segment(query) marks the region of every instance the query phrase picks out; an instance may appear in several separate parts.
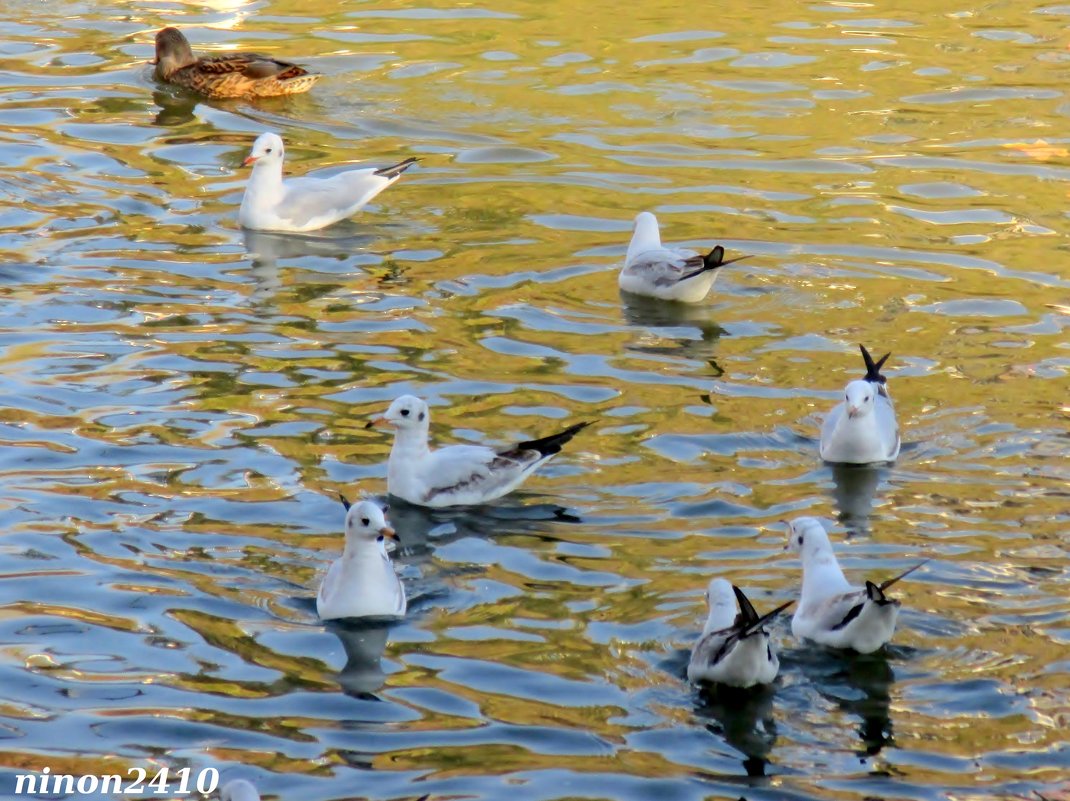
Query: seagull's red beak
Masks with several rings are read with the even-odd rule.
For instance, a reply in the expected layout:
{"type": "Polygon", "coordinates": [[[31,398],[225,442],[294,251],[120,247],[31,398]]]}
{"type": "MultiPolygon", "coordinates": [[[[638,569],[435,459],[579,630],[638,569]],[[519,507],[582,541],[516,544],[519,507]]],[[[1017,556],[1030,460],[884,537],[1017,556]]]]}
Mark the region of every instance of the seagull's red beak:
{"type": "Polygon", "coordinates": [[[399,541],[399,537],[398,536],[393,528],[389,526],[385,526],[378,532],[383,536],[399,541]]]}
{"type": "Polygon", "coordinates": [[[243,166],[249,166],[257,161],[259,157],[250,155],[245,158],[243,162],[243,166]]]}
{"type": "Polygon", "coordinates": [[[382,427],[393,428],[395,424],[384,416],[378,416],[371,419],[365,424],[365,429],[369,429],[375,427],[382,427]]]}

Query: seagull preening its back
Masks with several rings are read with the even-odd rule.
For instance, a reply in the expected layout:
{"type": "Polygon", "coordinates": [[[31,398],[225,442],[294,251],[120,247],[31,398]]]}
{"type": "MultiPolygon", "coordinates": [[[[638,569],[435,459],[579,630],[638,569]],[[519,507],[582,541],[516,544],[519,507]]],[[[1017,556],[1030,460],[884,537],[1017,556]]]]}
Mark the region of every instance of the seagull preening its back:
{"type": "Polygon", "coordinates": [[[789,523],[786,549],[799,554],[803,573],[801,599],[792,620],[792,632],[798,638],[837,648],[852,649],[861,653],[871,653],[890,641],[895,629],[900,601],[888,598],[884,591],[922,566],[923,562],[879,584],[866,580],[864,587],[852,586],[845,577],[839,565],[824,527],[817,518],[801,517],[789,523]]]}
{"type": "Polygon", "coordinates": [[[662,245],[657,218],[651,212],[641,212],[635,218],[634,231],[618,281],[621,289],[632,294],[649,296],[664,300],[694,303],[704,299],[715,281],[718,267],[747,257],[746,256],[724,261],[724,249],[720,244],[704,255],[685,249],[666,248],[662,245]]]}
{"type": "Polygon", "coordinates": [[[413,157],[386,168],[365,168],[349,170],[324,178],[308,176],[283,180],[284,141],[276,134],[268,132],[258,137],[243,164],[253,166],[239,212],[239,224],[246,229],[289,232],[305,232],[317,230],[353,215],[400,177],[402,173],[417,161],[413,157]]]}
{"type": "Polygon", "coordinates": [[[322,620],[345,618],[403,618],[406,612],[407,602],[404,588],[387,553],[384,537],[397,538],[395,532],[387,523],[383,509],[372,501],[363,501],[352,505],[343,497],[342,502],[346,509],[344,550],[342,556],[332,564],[322,582],[317,595],[317,612],[322,620]]]}
{"type": "Polygon", "coordinates": [[[384,414],[369,421],[365,427],[386,426],[394,428],[395,436],[388,463],[388,492],[412,504],[431,507],[481,504],[499,498],[516,488],[540,465],[547,461],[589,423],[579,422],[558,433],[498,450],[479,445],[452,445],[432,451],[429,446],[429,410],[425,400],[406,394],[394,400],[384,414]]]}
{"type": "Polygon", "coordinates": [[[891,354],[886,354],[875,362],[863,345],[859,345],[866,367],[866,375],[861,379],[849,382],[845,389],[845,399],[830,411],[822,427],[819,452],[824,461],[833,463],[862,464],[884,463],[894,461],[898,456],[900,449],[900,436],[893,403],[887,385],[887,380],[879,371],[891,354]]]}
{"type": "Polygon", "coordinates": [[[793,603],[787,602],[763,616],[759,616],[743,592],[723,578],[714,578],[709,584],[706,594],[709,612],[702,634],[692,651],[687,671],[688,679],[693,683],[708,682],[743,688],[770,683],[775,679],[779,668],[779,660],[770,642],[770,636],[763,625],[793,603]],[[739,607],[738,615],[735,609],[738,601],[739,607]]]}

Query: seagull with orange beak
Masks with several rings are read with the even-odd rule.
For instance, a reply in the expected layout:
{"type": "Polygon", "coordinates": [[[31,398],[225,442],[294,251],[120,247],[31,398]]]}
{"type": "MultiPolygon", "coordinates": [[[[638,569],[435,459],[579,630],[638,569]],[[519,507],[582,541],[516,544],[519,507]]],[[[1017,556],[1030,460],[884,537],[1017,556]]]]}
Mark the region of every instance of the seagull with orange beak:
{"type": "Polygon", "coordinates": [[[900,436],[893,403],[887,385],[887,378],[879,371],[891,354],[886,354],[875,363],[864,346],[860,345],[867,372],[862,379],[852,381],[845,387],[845,399],[828,414],[823,425],[820,440],[820,456],[825,462],[845,464],[875,464],[895,461],[900,451],[900,436]]]}
{"type": "Polygon", "coordinates": [[[307,176],[283,180],[284,143],[276,133],[267,132],[258,137],[243,164],[253,168],[239,211],[239,224],[246,229],[288,232],[305,232],[317,230],[352,216],[396,180],[417,161],[412,157],[389,167],[348,170],[328,177],[307,176]]]}
{"type": "Polygon", "coordinates": [[[352,505],[342,496],[342,502],[346,509],[344,550],[342,556],[331,565],[319,589],[317,597],[317,611],[321,619],[358,618],[398,619],[405,616],[407,605],[405,590],[386,551],[385,538],[399,539],[387,522],[383,508],[371,501],[363,501],[352,505]]]}
{"type": "Polygon", "coordinates": [[[394,400],[384,414],[369,421],[365,427],[384,426],[394,430],[394,441],[388,461],[387,478],[389,493],[411,504],[429,507],[441,507],[484,504],[501,497],[517,488],[540,466],[557,454],[580,431],[588,426],[589,422],[579,422],[548,436],[500,448],[477,445],[456,444],[432,450],[429,445],[429,407],[425,401],[415,396],[403,395],[394,400]]]}

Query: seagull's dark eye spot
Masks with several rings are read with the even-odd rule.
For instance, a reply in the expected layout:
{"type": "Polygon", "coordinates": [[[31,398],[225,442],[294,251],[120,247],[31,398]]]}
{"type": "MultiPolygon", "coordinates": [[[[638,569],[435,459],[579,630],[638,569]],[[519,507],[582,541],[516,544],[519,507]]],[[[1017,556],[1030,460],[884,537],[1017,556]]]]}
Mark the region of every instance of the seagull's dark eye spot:
{"type": "Polygon", "coordinates": [[[410,410],[408,409],[402,409],[400,412],[402,416],[406,417],[410,414],[410,410]]]}
{"type": "Polygon", "coordinates": [[[799,535],[797,539],[797,543],[801,546],[803,542],[803,536],[801,535],[799,535]]]}
{"type": "Polygon", "coordinates": [[[385,513],[389,511],[389,506],[387,505],[383,505],[382,508],[382,512],[385,513]]]}
{"type": "Polygon", "coordinates": [[[864,401],[865,402],[869,402],[870,400],[870,396],[865,396],[864,401]]]}
{"type": "Polygon", "coordinates": [[[265,152],[269,154],[272,152],[272,148],[267,148],[265,152]]]}
{"type": "Polygon", "coordinates": [[[361,521],[362,525],[366,526],[370,525],[370,519],[366,517],[365,517],[361,519],[361,521]]]}
{"type": "Polygon", "coordinates": [[[421,411],[418,415],[418,420],[422,422],[425,418],[425,413],[421,411]]]}

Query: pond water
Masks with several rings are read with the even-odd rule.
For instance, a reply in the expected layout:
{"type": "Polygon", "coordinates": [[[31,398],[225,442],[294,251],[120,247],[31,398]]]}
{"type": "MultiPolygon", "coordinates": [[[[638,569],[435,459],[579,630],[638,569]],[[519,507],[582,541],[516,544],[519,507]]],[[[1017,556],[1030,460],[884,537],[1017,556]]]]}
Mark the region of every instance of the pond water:
{"type": "Polygon", "coordinates": [[[480,4],[266,0],[6,0],[0,21],[0,792],[29,770],[80,775],[187,768],[251,779],[268,799],[711,799],[1032,799],[1070,777],[1070,524],[1068,195],[1070,191],[1070,5],[824,2],[715,5],[497,0],[480,4]],[[487,508],[432,513],[391,505],[411,614],[392,628],[325,627],[315,617],[314,588],[343,543],[339,493],[383,495],[390,438],[363,425],[403,391],[429,398],[436,441],[511,443],[584,419],[595,422],[519,492],[487,508]],[[785,517],[825,517],[849,576],[883,578],[930,557],[897,591],[905,606],[892,647],[858,659],[800,648],[783,617],[773,627],[783,667],[773,690],[744,697],[699,695],[684,680],[687,652],[704,618],[703,587],[716,574],[743,586],[761,611],[796,595],[800,565],[783,552],[785,517]],[[417,156],[422,161],[362,214],[313,236],[244,235],[235,222],[251,140],[267,128],[287,137],[289,172],[417,156]],[[256,48],[293,58],[326,74],[311,94],[277,101],[200,103],[151,81],[152,36],[174,23],[201,49],[256,48]],[[889,360],[905,446],[889,470],[835,472],[817,459],[819,420],[861,368],[858,342],[889,360]],[[708,301],[686,309],[623,302],[615,283],[635,212],[656,211],[668,241],[752,256],[726,268],[708,301]]]}

